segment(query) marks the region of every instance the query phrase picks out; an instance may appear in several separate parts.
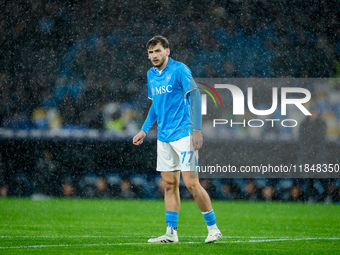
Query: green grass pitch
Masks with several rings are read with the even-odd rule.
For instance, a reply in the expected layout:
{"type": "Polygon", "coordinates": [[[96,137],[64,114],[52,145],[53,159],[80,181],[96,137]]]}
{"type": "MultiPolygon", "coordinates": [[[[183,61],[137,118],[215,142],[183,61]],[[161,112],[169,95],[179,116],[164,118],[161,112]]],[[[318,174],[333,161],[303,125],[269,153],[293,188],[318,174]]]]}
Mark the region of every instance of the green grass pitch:
{"type": "Polygon", "coordinates": [[[243,202],[213,201],[213,205],[218,225],[224,236],[220,243],[208,244],[204,243],[207,231],[203,217],[193,201],[182,201],[178,227],[180,244],[147,244],[148,238],[164,234],[165,230],[164,209],[164,201],[133,200],[54,199],[37,201],[29,199],[10,198],[0,200],[0,254],[196,254],[340,254],[340,206],[336,204],[326,204],[243,202]]]}

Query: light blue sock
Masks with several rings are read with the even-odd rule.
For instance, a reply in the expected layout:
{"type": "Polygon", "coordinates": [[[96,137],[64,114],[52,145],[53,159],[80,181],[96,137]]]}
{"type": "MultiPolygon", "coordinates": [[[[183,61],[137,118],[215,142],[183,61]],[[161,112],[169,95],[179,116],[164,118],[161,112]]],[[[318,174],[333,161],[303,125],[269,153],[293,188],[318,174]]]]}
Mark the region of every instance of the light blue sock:
{"type": "Polygon", "coordinates": [[[165,211],[165,218],[167,225],[167,227],[170,227],[177,228],[177,225],[179,214],[178,212],[169,211],[165,211]]]}
{"type": "Polygon", "coordinates": [[[209,211],[211,212],[202,212],[202,213],[209,229],[210,226],[212,226],[216,224],[216,220],[215,215],[213,210],[209,211]]]}

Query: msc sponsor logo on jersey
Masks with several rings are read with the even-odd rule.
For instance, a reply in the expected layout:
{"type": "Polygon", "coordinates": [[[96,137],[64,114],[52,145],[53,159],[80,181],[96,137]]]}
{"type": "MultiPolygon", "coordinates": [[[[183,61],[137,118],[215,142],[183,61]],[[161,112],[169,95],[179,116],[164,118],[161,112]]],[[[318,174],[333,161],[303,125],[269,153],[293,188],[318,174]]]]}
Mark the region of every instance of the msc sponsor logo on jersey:
{"type": "Polygon", "coordinates": [[[156,95],[168,93],[171,93],[173,91],[172,86],[173,85],[168,85],[164,86],[161,86],[153,88],[152,89],[152,94],[153,96],[156,95]]]}

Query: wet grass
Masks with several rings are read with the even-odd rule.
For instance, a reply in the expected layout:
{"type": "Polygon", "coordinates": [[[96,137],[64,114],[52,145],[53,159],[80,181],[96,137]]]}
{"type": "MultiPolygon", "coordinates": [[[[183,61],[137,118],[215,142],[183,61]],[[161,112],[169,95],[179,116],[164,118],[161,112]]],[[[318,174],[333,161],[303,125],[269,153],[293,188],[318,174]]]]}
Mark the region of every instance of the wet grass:
{"type": "Polygon", "coordinates": [[[213,201],[213,205],[217,218],[218,225],[224,236],[221,242],[213,244],[204,244],[207,231],[203,217],[193,201],[183,201],[178,226],[180,244],[155,245],[147,243],[148,238],[164,234],[165,229],[163,201],[133,200],[101,200],[79,199],[53,199],[37,201],[29,199],[0,199],[0,254],[197,254],[333,254],[340,253],[340,206],[336,204],[329,205],[323,204],[244,202],[213,201]]]}

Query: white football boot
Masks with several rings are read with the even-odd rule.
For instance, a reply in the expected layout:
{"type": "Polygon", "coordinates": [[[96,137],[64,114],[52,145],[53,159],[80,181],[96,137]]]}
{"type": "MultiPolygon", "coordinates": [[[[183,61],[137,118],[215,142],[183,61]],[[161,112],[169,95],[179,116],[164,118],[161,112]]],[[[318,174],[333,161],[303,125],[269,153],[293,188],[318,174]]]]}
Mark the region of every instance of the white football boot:
{"type": "Polygon", "coordinates": [[[210,229],[207,237],[205,240],[205,243],[213,243],[221,239],[222,238],[222,234],[219,229],[212,229],[211,231],[210,229]]]}
{"type": "Polygon", "coordinates": [[[178,236],[176,235],[170,235],[166,234],[156,238],[152,238],[147,241],[150,243],[178,243],[178,236]]]}

